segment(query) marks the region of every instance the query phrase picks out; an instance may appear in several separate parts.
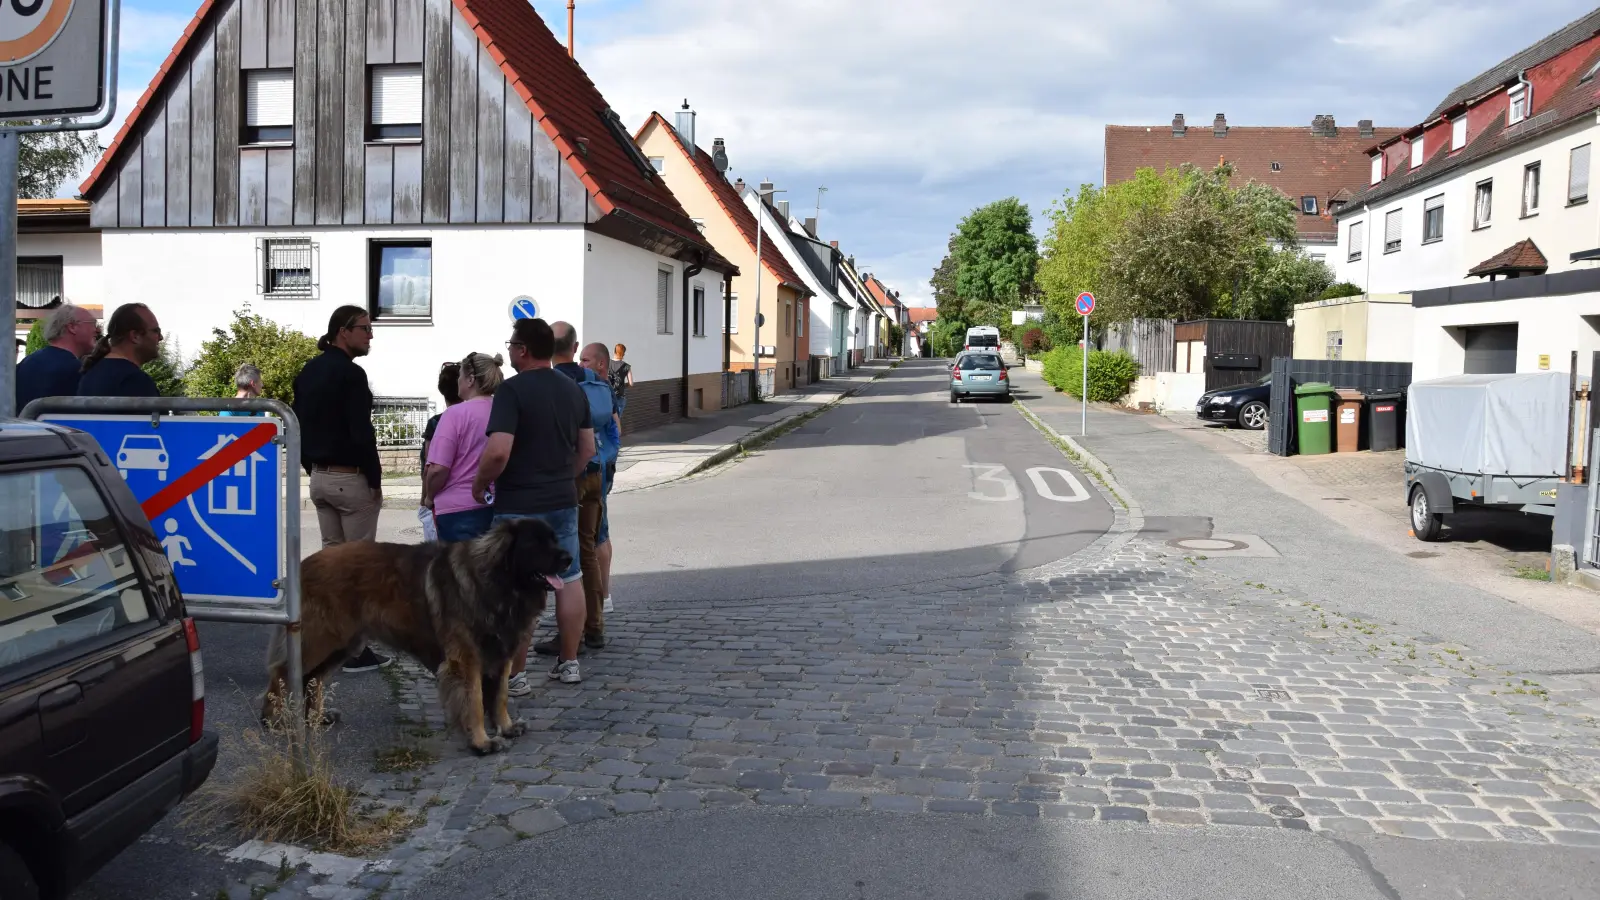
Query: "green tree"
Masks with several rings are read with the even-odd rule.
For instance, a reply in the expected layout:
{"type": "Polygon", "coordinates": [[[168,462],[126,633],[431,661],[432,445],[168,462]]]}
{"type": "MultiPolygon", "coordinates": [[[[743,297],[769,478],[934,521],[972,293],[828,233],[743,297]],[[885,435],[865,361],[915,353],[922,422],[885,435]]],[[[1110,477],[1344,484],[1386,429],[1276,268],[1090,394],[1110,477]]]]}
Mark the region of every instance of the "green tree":
{"type": "Polygon", "coordinates": [[[1318,299],[1327,300],[1360,295],[1365,292],[1361,287],[1350,282],[1339,282],[1330,285],[1318,295],[1318,299]]]}
{"type": "Polygon", "coordinates": [[[239,365],[247,362],[258,366],[262,373],[262,396],[288,403],[293,401],[293,381],[305,364],[317,354],[316,341],[311,337],[255,314],[247,307],[234,313],[234,319],[228,330],[214,329],[212,338],[205,342],[185,380],[185,391],[191,397],[232,397],[235,393],[234,378],[239,365]]]}
{"type": "Polygon", "coordinates": [[[45,319],[37,319],[29,329],[26,339],[25,353],[29,355],[48,345],[44,335],[45,319]]]}
{"type": "Polygon", "coordinates": [[[965,321],[964,306],[956,287],[955,236],[951,235],[947,248],[947,253],[933,272],[930,282],[939,319],[965,321]]]}
{"type": "Polygon", "coordinates": [[[77,132],[38,132],[22,134],[18,152],[18,197],[37,199],[53,197],[63,181],[97,156],[102,151],[93,132],[81,131],[77,132]]]}
{"type": "Polygon", "coordinates": [[[1108,295],[1102,278],[1112,242],[1120,236],[1130,217],[1140,209],[1168,210],[1181,189],[1181,171],[1175,168],[1161,174],[1147,168],[1138,170],[1133,179],[1100,188],[1086,184],[1052,204],[1049,214],[1051,225],[1037,273],[1046,309],[1055,311],[1064,321],[1075,320],[1074,299],[1085,290],[1097,294],[1097,315],[1116,321],[1132,317],[1118,312],[1116,300],[1108,295]]]}
{"type": "Polygon", "coordinates": [[[1280,321],[1292,314],[1294,305],[1316,299],[1333,281],[1332,269],[1323,261],[1311,258],[1298,249],[1271,248],[1252,261],[1247,277],[1241,278],[1239,296],[1219,305],[1215,314],[1227,317],[1280,321]]]}
{"type": "Polygon", "coordinates": [[[973,324],[1003,324],[1003,320],[994,322],[996,308],[1006,314],[1032,295],[1038,260],[1037,242],[1031,232],[1032,218],[1027,205],[1012,197],[976,209],[961,221],[952,243],[952,255],[956,268],[956,289],[962,300],[978,305],[981,312],[973,316],[973,324]]]}
{"type": "Polygon", "coordinates": [[[144,364],[141,368],[156,384],[161,396],[167,397],[184,395],[184,367],[182,358],[174,340],[161,343],[157,357],[144,364]]]}

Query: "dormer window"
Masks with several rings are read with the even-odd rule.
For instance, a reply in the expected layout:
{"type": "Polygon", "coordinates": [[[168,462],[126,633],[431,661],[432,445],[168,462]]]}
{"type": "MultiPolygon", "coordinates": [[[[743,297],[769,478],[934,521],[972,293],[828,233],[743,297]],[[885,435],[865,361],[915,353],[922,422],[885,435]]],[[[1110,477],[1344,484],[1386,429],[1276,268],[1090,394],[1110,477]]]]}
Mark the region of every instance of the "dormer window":
{"type": "Polygon", "coordinates": [[[1530,111],[1531,102],[1531,92],[1529,85],[1520,83],[1508,90],[1509,105],[1507,124],[1515,124],[1527,118],[1530,111]]]}
{"type": "Polygon", "coordinates": [[[1301,197],[1301,210],[1303,214],[1310,215],[1318,215],[1318,198],[1313,195],[1305,195],[1301,197]]]}
{"type": "Polygon", "coordinates": [[[1375,185],[1382,181],[1383,177],[1383,153],[1375,153],[1371,158],[1371,166],[1370,183],[1375,185]]]}
{"type": "Polygon", "coordinates": [[[1463,115],[1451,121],[1451,148],[1452,152],[1463,148],[1467,142],[1467,117],[1463,115]]]}
{"type": "Polygon", "coordinates": [[[1425,148],[1424,136],[1419,135],[1410,142],[1410,168],[1414,170],[1420,168],[1424,162],[1424,146],[1425,148]]]}

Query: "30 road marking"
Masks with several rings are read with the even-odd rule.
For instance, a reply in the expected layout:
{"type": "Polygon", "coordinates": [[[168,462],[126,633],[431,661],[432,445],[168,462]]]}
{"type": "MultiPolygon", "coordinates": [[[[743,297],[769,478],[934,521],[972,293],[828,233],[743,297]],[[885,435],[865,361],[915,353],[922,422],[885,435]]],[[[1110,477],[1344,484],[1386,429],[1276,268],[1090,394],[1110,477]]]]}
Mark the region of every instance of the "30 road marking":
{"type": "Polygon", "coordinates": [[[967,464],[964,468],[974,470],[983,470],[974,476],[975,485],[990,484],[999,485],[1001,496],[994,496],[982,490],[969,491],[969,497],[978,500],[1002,502],[1020,499],[1020,494],[1015,481],[1006,470],[1005,465],[977,464],[967,464]]]}
{"type": "Polygon", "coordinates": [[[1027,474],[1036,491],[1042,498],[1059,502],[1081,502],[1089,499],[1089,494],[1073,474],[1063,469],[1047,467],[1032,467],[1027,470],[1027,474]],[[1044,473],[1054,473],[1059,476],[1070,491],[1070,496],[1062,496],[1054,492],[1044,477],[1044,473]]]}
{"type": "MultiPolygon", "coordinates": [[[[1072,472],[1060,468],[1037,466],[1026,469],[1026,474],[1036,493],[1040,498],[1057,502],[1071,503],[1082,502],[1090,499],[1090,494],[1072,472]],[[1046,478],[1047,473],[1057,475],[1067,492],[1061,494],[1046,478]]],[[[968,464],[963,467],[974,471],[974,485],[977,489],[969,492],[969,498],[991,502],[1007,502],[1021,499],[1021,494],[1016,481],[1003,464],[968,464]]]]}

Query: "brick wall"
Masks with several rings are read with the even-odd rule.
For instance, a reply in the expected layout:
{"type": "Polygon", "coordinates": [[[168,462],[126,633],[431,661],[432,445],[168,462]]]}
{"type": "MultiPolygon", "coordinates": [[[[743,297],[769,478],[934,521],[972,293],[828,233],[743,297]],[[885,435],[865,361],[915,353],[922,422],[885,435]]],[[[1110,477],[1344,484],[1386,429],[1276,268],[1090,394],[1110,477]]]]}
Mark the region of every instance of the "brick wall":
{"type": "Polygon", "coordinates": [[[623,417],[623,427],[624,435],[640,430],[666,424],[683,417],[682,400],[682,378],[673,378],[636,383],[627,391],[627,404],[623,417]],[[666,412],[662,411],[662,395],[666,396],[666,412]]]}
{"type": "Polygon", "coordinates": [[[689,379],[689,404],[688,415],[692,417],[702,415],[719,410],[722,403],[722,372],[692,374],[689,379]],[[701,406],[696,408],[696,391],[700,392],[701,406]]]}

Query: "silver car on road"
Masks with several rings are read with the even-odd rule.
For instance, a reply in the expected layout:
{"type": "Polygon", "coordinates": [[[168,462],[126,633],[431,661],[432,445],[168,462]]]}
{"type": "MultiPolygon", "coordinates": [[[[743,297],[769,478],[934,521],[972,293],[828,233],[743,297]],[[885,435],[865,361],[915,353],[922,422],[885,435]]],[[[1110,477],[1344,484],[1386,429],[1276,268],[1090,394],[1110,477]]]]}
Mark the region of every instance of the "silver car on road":
{"type": "Polygon", "coordinates": [[[990,397],[1009,400],[1010,382],[1005,365],[998,353],[988,353],[968,351],[960,355],[950,371],[950,401],[954,404],[967,397],[990,397]]]}

